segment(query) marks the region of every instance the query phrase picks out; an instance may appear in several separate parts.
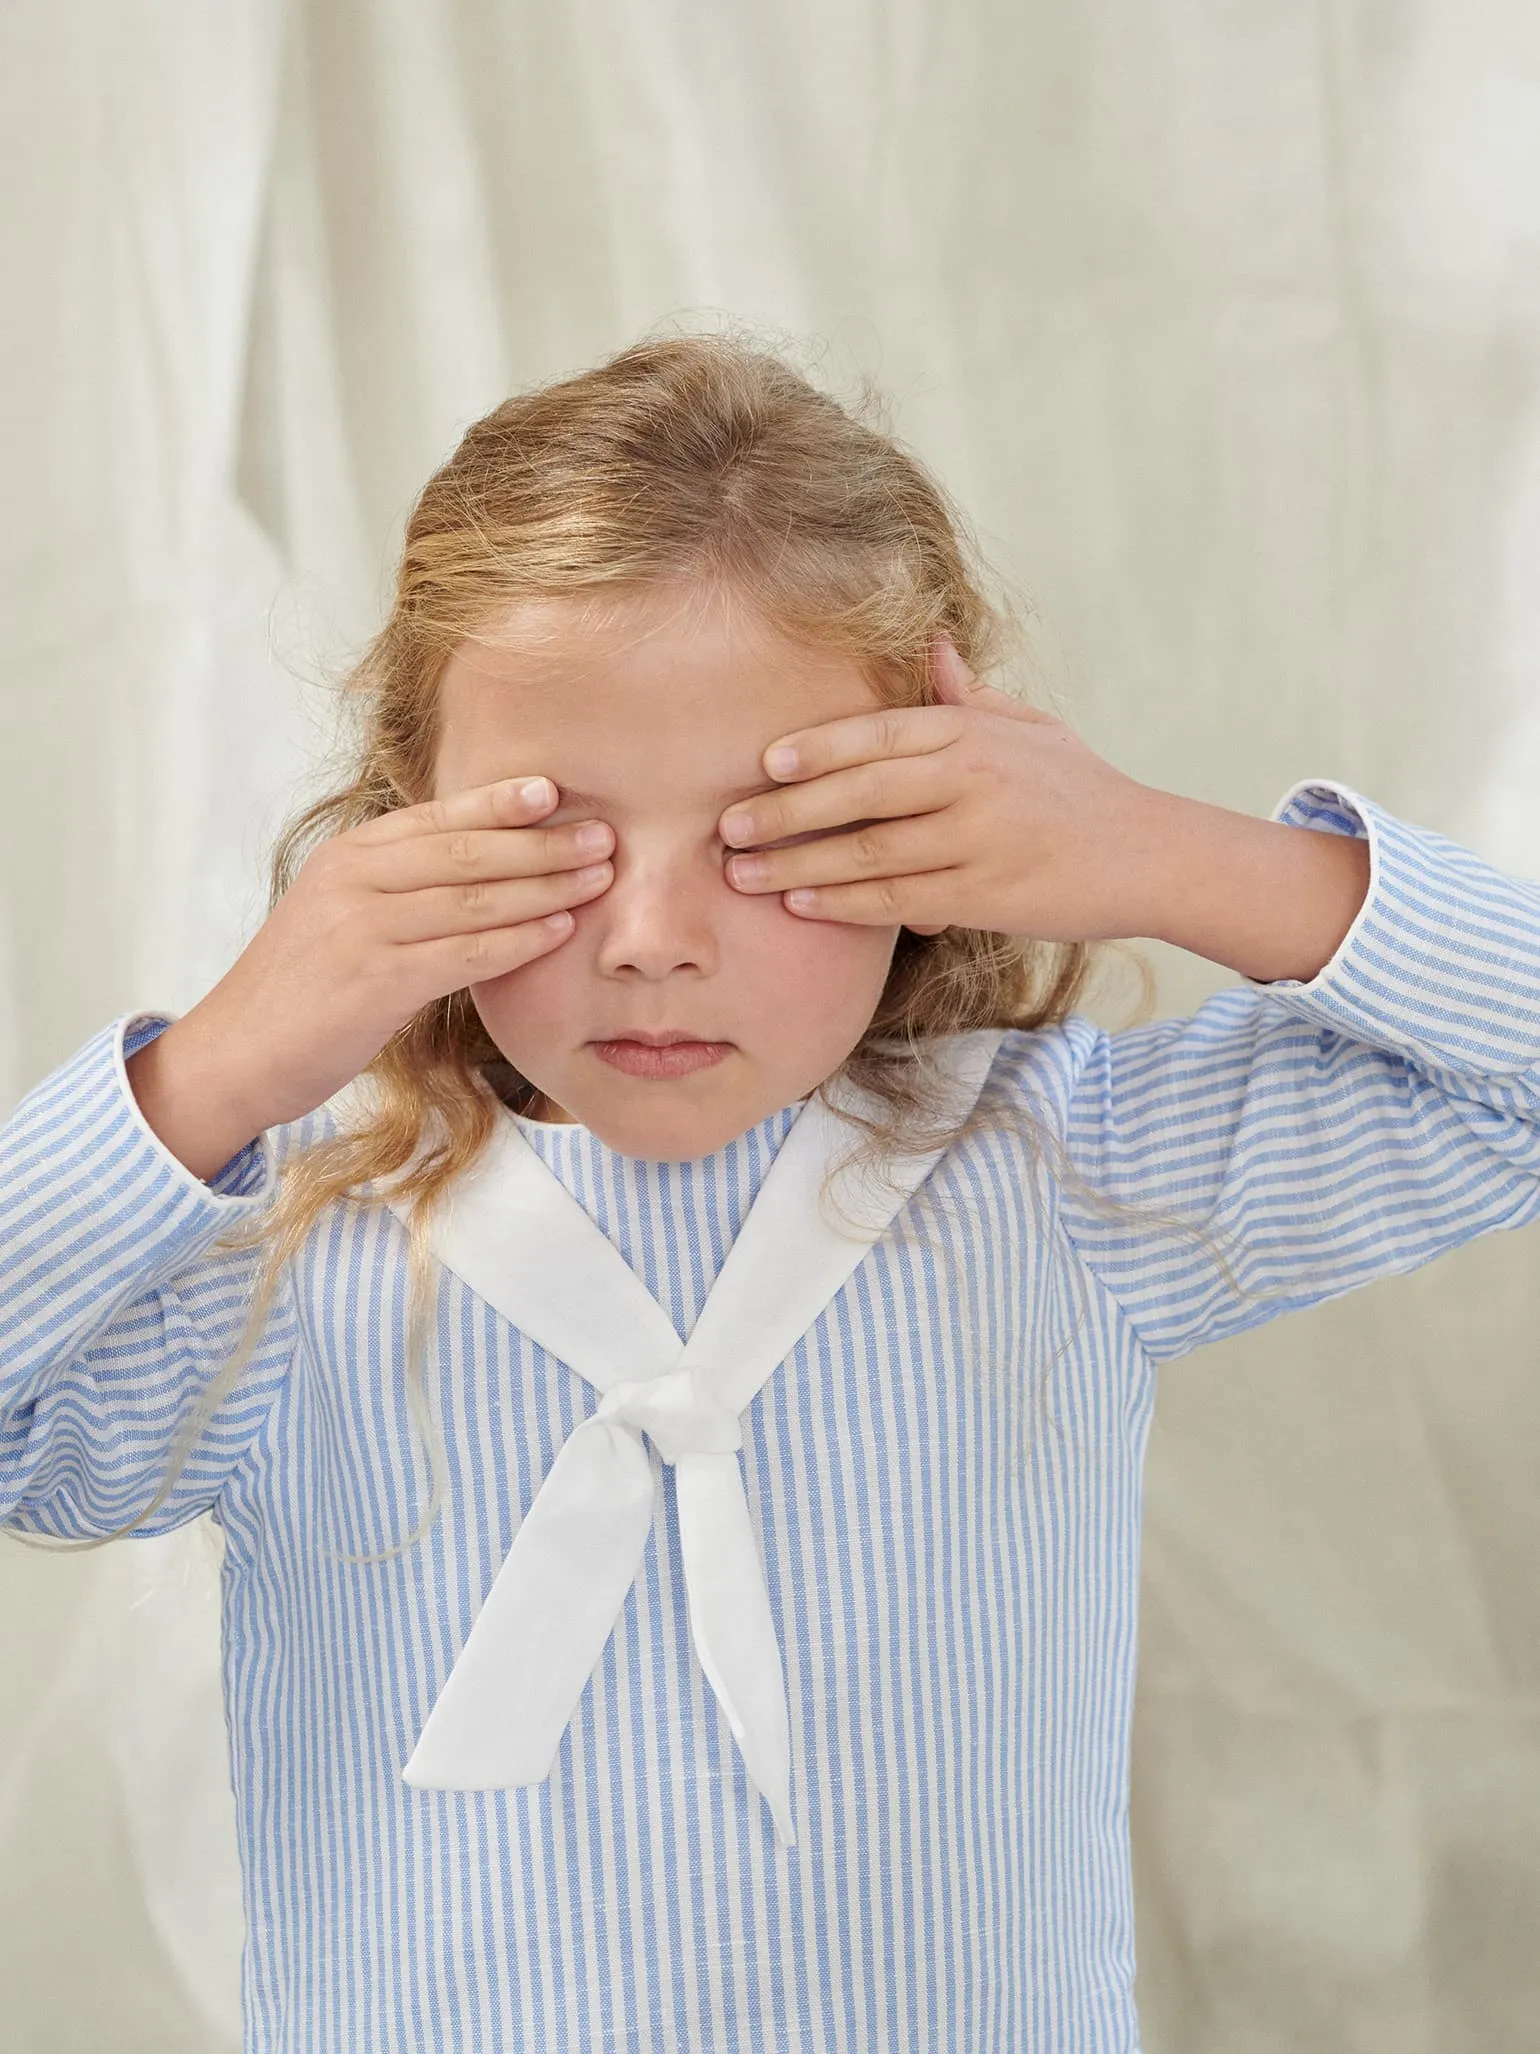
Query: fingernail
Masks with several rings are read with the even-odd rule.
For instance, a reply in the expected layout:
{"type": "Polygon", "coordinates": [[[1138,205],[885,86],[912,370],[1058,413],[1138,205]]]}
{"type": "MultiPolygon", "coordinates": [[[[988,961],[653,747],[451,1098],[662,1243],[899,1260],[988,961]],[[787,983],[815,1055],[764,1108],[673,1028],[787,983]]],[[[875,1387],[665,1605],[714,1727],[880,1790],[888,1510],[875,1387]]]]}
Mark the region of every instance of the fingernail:
{"type": "Polygon", "coordinates": [[[765,762],[768,773],[773,776],[784,776],[794,773],[798,764],[798,756],[795,748],[788,746],[778,746],[767,753],[765,762]]]}
{"type": "Polygon", "coordinates": [[[519,787],[518,796],[523,803],[534,806],[546,803],[552,795],[552,788],[547,778],[539,777],[522,783],[519,787]]]}

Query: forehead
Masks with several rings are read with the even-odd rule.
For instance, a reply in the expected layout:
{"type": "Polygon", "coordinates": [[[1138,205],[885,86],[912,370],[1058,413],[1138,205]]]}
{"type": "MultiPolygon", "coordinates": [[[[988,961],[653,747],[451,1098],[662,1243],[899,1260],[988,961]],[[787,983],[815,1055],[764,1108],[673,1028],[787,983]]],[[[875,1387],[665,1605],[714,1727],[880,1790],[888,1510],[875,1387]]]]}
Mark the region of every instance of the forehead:
{"type": "Polygon", "coordinates": [[[788,638],[742,604],[665,591],[596,612],[574,601],[538,601],[511,611],[485,634],[459,644],[446,666],[440,687],[436,789],[441,794],[509,775],[543,773],[592,803],[721,801],[772,787],[760,762],[765,747],[785,733],[877,707],[882,699],[857,659],[843,652],[788,638]]]}

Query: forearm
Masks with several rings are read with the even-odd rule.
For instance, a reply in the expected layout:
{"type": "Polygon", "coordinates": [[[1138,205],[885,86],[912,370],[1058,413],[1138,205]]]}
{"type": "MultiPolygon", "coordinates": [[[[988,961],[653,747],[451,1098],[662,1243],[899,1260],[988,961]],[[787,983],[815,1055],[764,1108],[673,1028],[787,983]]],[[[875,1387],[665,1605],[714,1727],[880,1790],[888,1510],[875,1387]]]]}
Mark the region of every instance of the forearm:
{"type": "Polygon", "coordinates": [[[1260,819],[1207,803],[1151,790],[1158,861],[1153,866],[1155,888],[1147,934],[1260,981],[1313,978],[1336,951],[1364,902],[1371,874],[1367,841],[1260,819]]]}

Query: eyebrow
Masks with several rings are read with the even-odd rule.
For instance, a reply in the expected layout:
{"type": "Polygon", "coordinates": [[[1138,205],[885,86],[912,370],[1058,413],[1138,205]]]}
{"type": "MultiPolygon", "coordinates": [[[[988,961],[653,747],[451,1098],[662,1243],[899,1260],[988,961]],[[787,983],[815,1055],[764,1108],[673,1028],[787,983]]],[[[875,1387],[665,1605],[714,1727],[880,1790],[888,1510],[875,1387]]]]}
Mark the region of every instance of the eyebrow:
{"type": "MultiPolygon", "coordinates": [[[[567,806],[575,806],[583,810],[601,811],[612,803],[608,798],[581,790],[575,787],[558,784],[559,797],[557,807],[551,810],[558,812],[567,806]]],[[[724,808],[730,804],[781,789],[779,784],[763,781],[752,784],[719,791],[711,796],[724,808]]]]}

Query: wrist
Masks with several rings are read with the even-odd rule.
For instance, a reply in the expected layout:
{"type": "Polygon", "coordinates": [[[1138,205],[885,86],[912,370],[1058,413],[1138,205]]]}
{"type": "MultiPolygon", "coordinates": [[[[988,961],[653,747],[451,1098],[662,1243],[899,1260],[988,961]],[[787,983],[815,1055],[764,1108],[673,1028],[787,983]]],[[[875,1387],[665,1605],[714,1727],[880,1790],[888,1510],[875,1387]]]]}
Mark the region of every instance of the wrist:
{"type": "Polygon", "coordinates": [[[166,1148],[201,1181],[208,1182],[263,1131],[263,1123],[245,1111],[240,1094],[232,1089],[228,1071],[209,1058],[194,1011],[176,1020],[126,1060],[125,1069],[134,1098],[147,1125],[166,1148]]]}
{"type": "Polygon", "coordinates": [[[1146,868],[1150,887],[1147,934],[1261,982],[1313,979],[1337,951],[1365,900],[1371,875],[1367,841],[1289,825],[1151,789],[1145,834],[1155,852],[1146,868]]]}

